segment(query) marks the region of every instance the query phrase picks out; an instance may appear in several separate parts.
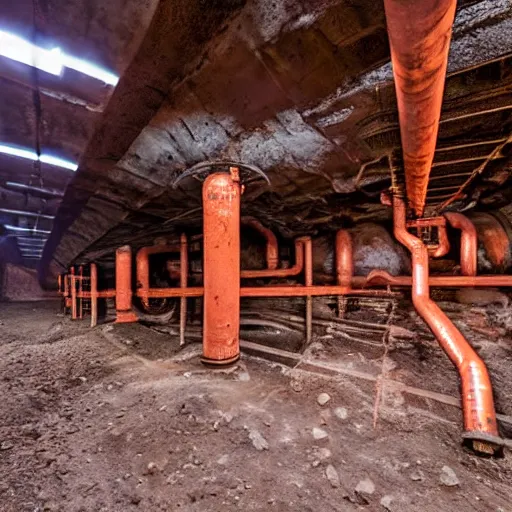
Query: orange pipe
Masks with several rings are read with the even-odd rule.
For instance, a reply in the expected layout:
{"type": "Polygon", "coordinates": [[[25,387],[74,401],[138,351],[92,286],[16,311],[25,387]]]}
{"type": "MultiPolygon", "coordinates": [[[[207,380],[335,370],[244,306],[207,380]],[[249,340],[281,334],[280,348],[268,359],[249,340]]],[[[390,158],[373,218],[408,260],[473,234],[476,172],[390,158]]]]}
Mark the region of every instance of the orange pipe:
{"type": "Polygon", "coordinates": [[[97,326],[98,306],[98,284],[97,265],[94,263],[90,263],[90,289],[91,311],[91,328],[97,326]]]}
{"type": "Polygon", "coordinates": [[[83,300],[82,296],[83,288],[83,281],[84,275],[83,270],[83,265],[79,265],[79,284],[77,297],[79,301],[79,318],[82,319],[83,317],[83,300]]]}
{"type": "MultiPolygon", "coordinates": [[[[432,287],[443,288],[476,287],[512,287],[512,276],[502,275],[481,275],[479,276],[429,276],[428,284],[432,287]]],[[[412,286],[412,276],[393,276],[386,271],[382,270],[374,270],[369,273],[367,277],[357,277],[352,280],[352,284],[359,287],[370,286],[387,285],[401,287],[407,287],[412,286]]]]}
{"type": "Polygon", "coordinates": [[[257,219],[250,217],[244,217],[241,224],[251,227],[256,230],[266,238],[266,257],[267,269],[272,270],[277,269],[279,262],[279,255],[277,238],[272,231],[261,224],[257,219]]]}
{"type": "Polygon", "coordinates": [[[132,294],[131,281],[132,255],[130,246],[126,245],[117,249],[116,254],[116,314],[116,323],[128,323],[137,321],[137,317],[132,310],[132,294]]]}
{"type": "Polygon", "coordinates": [[[239,359],[240,289],[240,188],[237,168],[231,167],[229,173],[216,173],[211,175],[204,181],[202,194],[203,200],[204,260],[203,268],[204,288],[203,356],[201,361],[212,364],[229,364],[239,359]]]}
{"type": "Polygon", "coordinates": [[[73,266],[70,270],[70,274],[71,308],[71,316],[72,320],[77,320],[77,296],[76,281],[75,270],[73,266]]]}
{"type": "Polygon", "coordinates": [[[453,212],[449,212],[444,214],[444,215],[448,222],[453,228],[461,230],[460,258],[461,272],[463,276],[476,276],[477,272],[477,248],[478,244],[477,237],[477,232],[475,226],[467,217],[462,214],[453,212]]]}
{"type": "Polygon", "coordinates": [[[430,171],[435,151],[447,66],[448,53],[457,0],[384,0],[395,82],[405,173],[407,196],[416,216],[422,216],[425,204],[430,171]]]}
{"type": "Polygon", "coordinates": [[[450,250],[450,245],[447,233],[446,227],[447,226],[443,225],[438,227],[438,245],[436,249],[432,252],[432,256],[436,258],[442,257],[448,254],[450,250]]]}
{"type": "Polygon", "coordinates": [[[394,220],[394,233],[398,241],[410,250],[412,256],[413,280],[412,293],[413,303],[418,313],[427,323],[437,338],[441,346],[458,370],[461,378],[462,394],[462,405],[464,418],[465,438],[472,441],[474,450],[487,452],[494,451],[493,443],[499,444],[496,416],[494,406],[491,382],[485,365],[477,354],[450,320],[430,297],[429,292],[429,259],[427,250],[422,241],[408,232],[406,226],[406,208],[403,200],[395,196],[393,200],[394,220]]]}
{"type": "Polygon", "coordinates": [[[351,283],[354,271],[352,239],[350,233],[345,230],[339,230],[336,235],[335,249],[336,255],[336,270],[337,284],[347,289],[347,294],[351,289],[351,283]]]}
{"type": "MultiPolygon", "coordinates": [[[[182,290],[187,288],[188,274],[188,243],[186,235],[182,233],[180,240],[180,286],[182,290]]],[[[187,313],[187,297],[181,297],[180,302],[180,346],[185,345],[185,333],[187,313]]]]}
{"type": "Polygon", "coordinates": [[[136,259],[136,274],[137,290],[136,294],[140,299],[144,310],[149,308],[148,292],[150,288],[150,280],[149,255],[176,252],[176,245],[171,246],[165,245],[155,245],[153,246],[143,247],[137,252],[136,259]]]}
{"type": "Polygon", "coordinates": [[[264,278],[269,277],[282,278],[295,276],[301,273],[304,267],[303,241],[299,240],[295,240],[295,263],[292,267],[285,269],[279,269],[271,270],[267,269],[263,270],[241,270],[240,274],[241,278],[264,278]]]}
{"type": "MultiPolygon", "coordinates": [[[[240,297],[296,297],[319,296],[332,296],[346,294],[346,287],[338,286],[319,286],[321,285],[308,286],[280,285],[282,286],[240,287],[240,297]]],[[[175,288],[150,289],[149,298],[167,298],[190,297],[202,297],[204,294],[204,287],[190,287],[185,289],[175,288]]],[[[382,290],[353,289],[348,292],[352,295],[385,296],[390,294],[386,291],[382,290]]]]}
{"type": "Polygon", "coordinates": [[[510,241],[508,237],[507,232],[497,218],[493,215],[486,213],[477,212],[472,214],[471,219],[477,231],[477,236],[484,247],[486,256],[492,265],[494,271],[504,271],[509,264],[510,254],[510,241]]]}

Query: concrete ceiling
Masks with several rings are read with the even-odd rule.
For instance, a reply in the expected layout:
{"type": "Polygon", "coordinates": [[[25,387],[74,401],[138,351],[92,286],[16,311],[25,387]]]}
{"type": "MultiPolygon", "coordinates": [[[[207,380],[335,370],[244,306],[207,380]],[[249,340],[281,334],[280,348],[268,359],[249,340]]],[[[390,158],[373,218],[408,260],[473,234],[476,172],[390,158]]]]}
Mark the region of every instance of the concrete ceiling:
{"type": "MultiPolygon", "coordinates": [[[[80,166],[67,188],[43,256],[41,274],[50,281],[73,262],[109,261],[116,247],[129,242],[135,248],[152,243],[161,234],[172,236],[184,229],[192,233],[201,229],[200,183],[192,178],[183,180],[175,190],[171,184],[192,164],[211,159],[232,159],[256,165],[269,175],[271,186],[257,181],[249,184],[242,201],[244,213],[255,215],[284,237],[330,231],[355,221],[387,219],[389,212],[379,204],[379,192],[390,185],[392,175],[401,182],[400,141],[383,6],[381,1],[231,0],[162,0],[157,5],[135,2],[145,23],[135,25],[118,3],[94,9],[93,20],[77,28],[77,40],[59,35],[76,53],[90,29],[90,54],[123,75],[112,96],[87,96],[89,89],[65,91],[71,97],[86,96],[85,106],[47,96],[48,124],[43,135],[66,155],[80,157],[80,166]],[[137,44],[124,36],[131,29],[137,44]],[[113,20],[120,11],[119,25],[113,20]]],[[[451,205],[459,209],[475,202],[481,207],[496,207],[510,200],[504,185],[509,177],[509,153],[512,124],[512,10],[509,0],[459,2],[451,49],[442,123],[428,200],[431,211],[435,211],[470,178],[465,199],[451,205]]],[[[28,141],[34,129],[19,107],[22,103],[30,113],[30,93],[12,90],[18,107],[8,114],[16,126],[1,133],[28,141]]],[[[46,175],[51,187],[63,182],[55,169],[46,175]]],[[[78,19],[86,3],[74,2],[78,19]]],[[[6,171],[0,161],[0,181],[6,171]]]]}

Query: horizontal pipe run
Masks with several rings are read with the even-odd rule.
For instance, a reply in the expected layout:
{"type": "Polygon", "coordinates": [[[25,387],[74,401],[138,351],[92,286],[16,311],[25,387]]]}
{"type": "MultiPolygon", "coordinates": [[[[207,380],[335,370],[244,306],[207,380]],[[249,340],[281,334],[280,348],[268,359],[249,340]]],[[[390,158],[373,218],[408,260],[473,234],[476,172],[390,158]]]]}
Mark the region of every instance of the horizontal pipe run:
{"type": "MultiPolygon", "coordinates": [[[[480,275],[478,276],[429,276],[428,282],[429,286],[441,288],[480,287],[512,287],[512,276],[508,275],[480,275]]],[[[357,277],[352,280],[353,285],[357,287],[387,285],[401,287],[408,287],[412,286],[412,276],[393,276],[386,271],[380,270],[374,270],[366,277],[357,277]]]]}
{"type": "Polygon", "coordinates": [[[421,217],[425,207],[430,171],[434,157],[445,82],[451,34],[456,8],[456,0],[384,0],[385,12],[390,43],[391,56],[397,100],[407,196],[410,205],[417,216],[421,217]]]}

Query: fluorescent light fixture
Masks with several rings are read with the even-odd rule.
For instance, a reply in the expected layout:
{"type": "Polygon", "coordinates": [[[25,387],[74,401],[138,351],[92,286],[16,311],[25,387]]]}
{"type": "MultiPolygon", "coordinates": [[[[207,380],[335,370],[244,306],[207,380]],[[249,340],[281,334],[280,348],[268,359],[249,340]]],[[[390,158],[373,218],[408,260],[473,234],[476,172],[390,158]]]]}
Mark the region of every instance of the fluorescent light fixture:
{"type": "Polygon", "coordinates": [[[5,224],[5,226],[4,224],[5,229],[16,231],[33,233],[40,234],[50,234],[51,232],[52,231],[41,230],[33,228],[27,228],[5,224]]]}
{"type": "Polygon", "coordinates": [[[47,240],[47,238],[31,237],[24,237],[20,235],[15,235],[15,236],[17,239],[17,241],[22,243],[27,242],[41,242],[45,243],[47,240]]]}
{"type": "Polygon", "coordinates": [[[45,214],[41,214],[36,212],[32,212],[19,210],[15,210],[3,208],[0,208],[0,213],[4,213],[14,215],[32,217],[42,218],[50,220],[54,220],[55,216],[45,214]]]}
{"type": "Polygon", "coordinates": [[[50,49],[41,48],[22,38],[13,34],[0,30],[0,55],[16,61],[36,68],[51,74],[58,76],[62,74],[64,67],[70,68],[110,85],[114,86],[118,83],[119,77],[87,61],[65,54],[57,47],[50,49]]]}
{"type": "Polygon", "coordinates": [[[58,158],[48,155],[44,155],[44,154],[39,157],[36,153],[32,151],[11,146],[3,144],[0,144],[0,153],[27,159],[34,161],[40,161],[47,164],[71,170],[76,171],[79,166],[75,163],[58,158]]]}
{"type": "Polygon", "coordinates": [[[65,195],[61,191],[32,186],[21,183],[8,181],[4,184],[9,188],[12,188],[44,195],[52,197],[62,197],[65,195]]]}
{"type": "Polygon", "coordinates": [[[41,244],[31,244],[27,242],[18,242],[17,244],[20,248],[27,249],[40,249],[44,247],[45,245],[45,243],[41,244]]]}

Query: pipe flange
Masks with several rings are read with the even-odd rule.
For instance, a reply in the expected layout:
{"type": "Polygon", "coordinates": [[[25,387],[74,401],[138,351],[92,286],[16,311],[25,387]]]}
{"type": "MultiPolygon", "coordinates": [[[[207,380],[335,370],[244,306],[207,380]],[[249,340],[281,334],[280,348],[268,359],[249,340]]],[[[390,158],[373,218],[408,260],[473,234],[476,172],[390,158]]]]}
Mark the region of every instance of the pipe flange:
{"type": "Polygon", "coordinates": [[[267,175],[260,169],[256,166],[240,162],[232,161],[205,161],[195,165],[185,171],[176,178],[172,184],[172,188],[177,188],[179,182],[186,178],[191,177],[200,181],[204,181],[208,175],[214,172],[228,172],[231,167],[239,168],[240,180],[241,184],[246,184],[261,179],[265,180],[269,186],[270,185],[270,181],[267,175]]]}
{"type": "Polygon", "coordinates": [[[512,449],[512,440],[502,438],[498,436],[482,432],[463,432],[462,437],[465,444],[478,454],[490,456],[501,455],[503,448],[512,449]]]}

